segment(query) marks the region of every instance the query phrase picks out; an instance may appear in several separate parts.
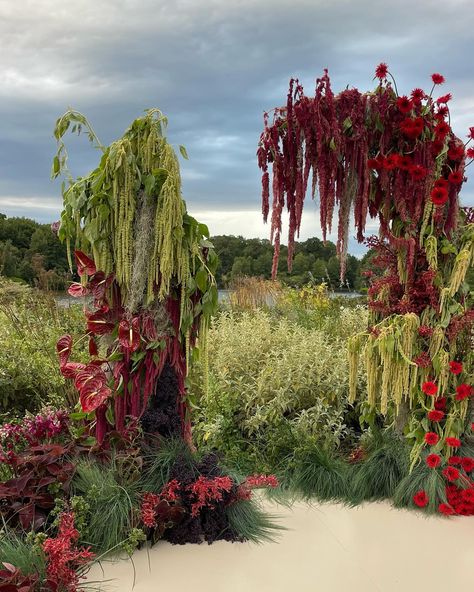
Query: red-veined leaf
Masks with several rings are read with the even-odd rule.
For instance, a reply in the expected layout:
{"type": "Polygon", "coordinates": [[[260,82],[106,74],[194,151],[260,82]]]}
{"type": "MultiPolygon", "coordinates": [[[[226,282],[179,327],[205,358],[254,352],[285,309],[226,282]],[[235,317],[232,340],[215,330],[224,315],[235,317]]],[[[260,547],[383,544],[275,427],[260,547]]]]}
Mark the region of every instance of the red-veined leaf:
{"type": "Polygon", "coordinates": [[[71,284],[71,285],[68,289],[68,294],[72,296],[73,297],[77,298],[85,296],[90,293],[90,290],[86,287],[81,285],[80,283],[75,282],[71,284]]]}
{"type": "Polygon", "coordinates": [[[72,346],[72,339],[71,335],[66,334],[61,337],[56,344],[56,350],[59,357],[60,367],[67,363],[71,352],[72,346]]]}
{"type": "Polygon", "coordinates": [[[80,393],[80,400],[83,411],[88,413],[95,410],[109,398],[112,392],[110,388],[103,385],[101,381],[94,377],[92,380],[86,383],[86,384],[80,393]]]}
{"type": "Polygon", "coordinates": [[[87,328],[90,333],[97,335],[102,335],[110,333],[114,329],[115,325],[102,310],[94,313],[86,313],[87,319],[87,328]]]}
{"type": "Polygon", "coordinates": [[[77,373],[74,383],[76,388],[81,392],[87,384],[93,380],[98,380],[102,385],[106,385],[107,378],[103,370],[98,366],[92,364],[88,364],[85,369],[77,373]]]}
{"type": "Polygon", "coordinates": [[[81,251],[77,250],[74,251],[75,259],[79,275],[81,276],[85,274],[89,276],[94,275],[97,270],[94,261],[84,253],[81,251]]]}

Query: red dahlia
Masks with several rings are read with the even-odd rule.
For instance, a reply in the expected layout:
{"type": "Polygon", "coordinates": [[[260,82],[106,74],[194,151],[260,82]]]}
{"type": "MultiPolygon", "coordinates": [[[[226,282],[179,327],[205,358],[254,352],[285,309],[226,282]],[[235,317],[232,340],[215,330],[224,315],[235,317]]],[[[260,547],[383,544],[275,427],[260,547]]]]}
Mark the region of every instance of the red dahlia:
{"type": "Polygon", "coordinates": [[[461,460],[461,466],[466,473],[471,473],[474,469],[474,459],[470,457],[463,457],[461,460]]]}
{"type": "Polygon", "coordinates": [[[419,507],[426,507],[429,502],[429,498],[424,490],[419,490],[414,494],[413,499],[414,503],[419,507]]]}
{"type": "Polygon", "coordinates": [[[436,100],[436,102],[439,106],[441,104],[445,104],[448,102],[452,99],[452,96],[449,92],[448,94],[441,96],[436,100]]]}
{"type": "Polygon", "coordinates": [[[414,165],[409,168],[409,170],[410,174],[413,180],[418,181],[422,180],[427,176],[428,172],[426,168],[421,165],[414,165]]]}
{"type": "Polygon", "coordinates": [[[455,510],[449,505],[445,503],[441,503],[438,507],[439,512],[445,515],[453,515],[455,512],[455,510]]]}
{"type": "Polygon", "coordinates": [[[402,114],[407,114],[412,110],[413,106],[413,104],[411,100],[406,96],[402,96],[397,99],[397,103],[396,103],[399,110],[402,114]]]}
{"type": "Polygon", "coordinates": [[[375,72],[375,76],[381,80],[386,78],[388,73],[388,65],[385,63],[380,63],[376,68],[375,72]]]}
{"type": "Polygon", "coordinates": [[[440,206],[445,204],[448,200],[448,193],[446,189],[441,187],[434,187],[430,195],[432,203],[437,206],[440,206]]]}
{"type": "Polygon", "coordinates": [[[445,439],[445,443],[449,446],[456,448],[460,447],[461,445],[461,443],[459,439],[455,437],[448,437],[445,439]]]}
{"type": "Polygon", "coordinates": [[[472,387],[469,385],[464,383],[459,385],[456,388],[456,400],[461,401],[467,398],[472,395],[472,387]]]}
{"type": "Polygon", "coordinates": [[[459,375],[463,370],[463,366],[461,362],[453,361],[452,360],[449,364],[450,368],[450,372],[455,375],[459,375]]]}
{"type": "Polygon", "coordinates": [[[440,85],[444,83],[445,81],[445,77],[438,73],[434,73],[431,77],[434,84],[436,85],[440,85]]]}
{"type": "Polygon", "coordinates": [[[460,473],[458,469],[454,467],[450,466],[447,466],[442,472],[445,477],[448,481],[453,482],[460,478],[460,473]]]}
{"type": "Polygon", "coordinates": [[[439,455],[432,453],[433,454],[429,454],[426,458],[426,464],[431,468],[435,468],[439,466],[441,462],[441,458],[439,455]]]}
{"type": "Polygon", "coordinates": [[[444,412],[440,410],[435,409],[428,412],[428,419],[433,422],[438,422],[442,420],[444,418],[445,414],[444,412]]]}
{"type": "Polygon", "coordinates": [[[439,436],[436,433],[432,432],[428,432],[427,434],[426,432],[424,439],[427,444],[432,446],[437,444],[439,440],[439,436]]]}
{"type": "Polygon", "coordinates": [[[434,382],[430,381],[427,381],[422,384],[422,390],[426,395],[431,396],[435,396],[437,392],[438,388],[437,386],[434,382]]]}
{"type": "Polygon", "coordinates": [[[458,170],[454,170],[456,171],[451,172],[448,177],[449,182],[453,184],[458,185],[462,183],[464,179],[464,177],[463,173],[458,170]]]}

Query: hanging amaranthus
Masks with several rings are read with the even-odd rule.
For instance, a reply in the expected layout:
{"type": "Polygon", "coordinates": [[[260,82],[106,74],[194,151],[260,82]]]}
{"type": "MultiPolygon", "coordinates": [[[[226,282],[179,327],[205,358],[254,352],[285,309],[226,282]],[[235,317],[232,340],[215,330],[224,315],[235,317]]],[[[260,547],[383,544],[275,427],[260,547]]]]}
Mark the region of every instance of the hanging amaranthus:
{"type": "MultiPolygon", "coordinates": [[[[69,127],[78,133],[85,127],[91,141],[97,144],[103,153],[99,166],[85,177],[74,180],[69,174],[69,186],[63,185],[64,206],[58,236],[67,242],[71,266],[73,242],[76,267],[82,282],[73,284],[68,291],[74,296],[91,296],[93,306],[85,309],[91,361],[86,365],[71,362],[72,339],[66,335],[57,346],[62,373],[74,380],[85,416],[95,418],[97,440],[102,442],[107,431],[113,428],[124,431],[128,418],[141,417],[166,364],[172,366],[177,379],[180,399],[176,403],[181,416],[183,436],[190,438],[190,421],[185,395],[185,381],[188,369],[189,350],[199,343],[204,352],[209,318],[217,304],[217,290],[213,274],[217,261],[206,227],[187,214],[181,191],[180,171],[177,156],[163,134],[167,121],[160,111],[153,109],[132,123],[123,136],[108,147],[102,146],[87,120],[79,113],[70,110],[57,121],[55,132],[59,147],[53,165],[53,177],[67,171],[67,153],[62,139],[69,127]]],[[[184,148],[180,147],[182,155],[186,157],[184,148]]]]}

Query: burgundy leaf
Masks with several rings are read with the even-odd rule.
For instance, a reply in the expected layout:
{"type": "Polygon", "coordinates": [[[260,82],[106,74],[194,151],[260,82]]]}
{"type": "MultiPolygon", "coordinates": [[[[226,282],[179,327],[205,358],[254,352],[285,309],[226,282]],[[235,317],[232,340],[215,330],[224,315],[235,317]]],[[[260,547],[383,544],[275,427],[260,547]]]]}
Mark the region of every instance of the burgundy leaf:
{"type": "Polygon", "coordinates": [[[74,253],[79,276],[85,275],[91,276],[95,274],[97,270],[94,261],[90,258],[84,253],[82,251],[76,250],[74,253]]]}
{"type": "Polygon", "coordinates": [[[71,285],[68,289],[68,293],[73,297],[78,298],[83,297],[89,294],[90,290],[86,287],[81,285],[80,283],[75,282],[71,284],[71,285]]]}
{"type": "Polygon", "coordinates": [[[72,346],[72,339],[71,335],[66,334],[61,337],[56,344],[56,350],[59,357],[60,365],[62,366],[67,363],[71,352],[72,346]]]}

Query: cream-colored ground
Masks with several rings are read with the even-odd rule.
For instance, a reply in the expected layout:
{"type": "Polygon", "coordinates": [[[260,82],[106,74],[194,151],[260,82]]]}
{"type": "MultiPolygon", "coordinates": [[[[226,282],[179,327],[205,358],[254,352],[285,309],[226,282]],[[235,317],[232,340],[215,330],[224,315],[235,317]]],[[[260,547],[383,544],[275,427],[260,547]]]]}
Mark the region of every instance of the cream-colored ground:
{"type": "MultiPolygon", "coordinates": [[[[135,592],[405,592],[448,592],[471,588],[474,563],[474,518],[428,518],[419,513],[395,510],[384,502],[351,509],[333,504],[308,506],[298,503],[291,509],[269,505],[269,512],[281,514],[281,523],[289,529],[281,534],[278,542],[259,545],[220,542],[213,544],[174,546],[162,541],[149,551],[143,550],[132,556],[135,568],[135,592]]],[[[102,565],[104,572],[96,565],[89,575],[89,582],[109,581],[98,586],[100,590],[123,592],[132,591],[134,568],[130,560],[102,565]]]]}

